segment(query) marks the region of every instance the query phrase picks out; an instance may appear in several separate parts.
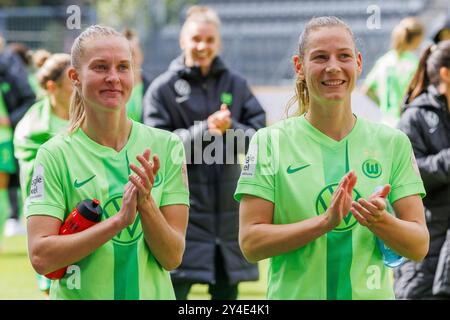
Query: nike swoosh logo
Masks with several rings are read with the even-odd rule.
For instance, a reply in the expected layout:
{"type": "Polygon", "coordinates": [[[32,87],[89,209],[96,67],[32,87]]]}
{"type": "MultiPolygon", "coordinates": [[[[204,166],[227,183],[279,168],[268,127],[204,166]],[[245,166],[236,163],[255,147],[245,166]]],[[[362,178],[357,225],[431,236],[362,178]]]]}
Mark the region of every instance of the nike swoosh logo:
{"type": "Polygon", "coordinates": [[[295,168],[291,168],[291,165],[289,165],[288,169],[287,167],[287,172],[288,174],[292,174],[298,171],[310,166],[310,164],[308,164],[306,165],[295,168]]]}
{"type": "Polygon", "coordinates": [[[93,175],[93,176],[83,181],[79,182],[78,183],[77,179],[75,180],[74,185],[75,188],[79,188],[81,187],[96,177],[96,175],[93,175]]]}

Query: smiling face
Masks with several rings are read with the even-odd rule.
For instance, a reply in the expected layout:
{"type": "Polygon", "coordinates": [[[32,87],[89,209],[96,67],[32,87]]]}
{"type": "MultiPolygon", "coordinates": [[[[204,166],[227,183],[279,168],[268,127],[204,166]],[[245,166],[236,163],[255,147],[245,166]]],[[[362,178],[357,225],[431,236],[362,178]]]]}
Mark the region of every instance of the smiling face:
{"type": "Polygon", "coordinates": [[[91,107],[97,110],[110,111],[118,110],[124,107],[130,96],[133,85],[133,76],[130,46],[127,39],[117,36],[111,35],[109,36],[101,36],[88,40],[85,44],[80,64],[80,70],[73,69],[69,72],[69,76],[81,92],[85,102],[86,107],[91,107]]]}
{"type": "Polygon", "coordinates": [[[214,59],[217,55],[220,49],[220,37],[218,28],[213,22],[190,22],[183,31],[180,40],[180,45],[185,55],[185,64],[189,67],[197,66],[201,68],[203,74],[207,74],[214,59]]]}
{"type": "Polygon", "coordinates": [[[297,58],[296,68],[300,77],[306,80],[309,93],[309,97],[311,106],[316,104],[321,105],[334,105],[346,102],[350,103],[351,93],[355,86],[357,78],[361,73],[362,69],[362,61],[361,54],[356,52],[354,41],[348,31],[343,27],[321,27],[311,31],[307,39],[303,61],[297,58]]]}

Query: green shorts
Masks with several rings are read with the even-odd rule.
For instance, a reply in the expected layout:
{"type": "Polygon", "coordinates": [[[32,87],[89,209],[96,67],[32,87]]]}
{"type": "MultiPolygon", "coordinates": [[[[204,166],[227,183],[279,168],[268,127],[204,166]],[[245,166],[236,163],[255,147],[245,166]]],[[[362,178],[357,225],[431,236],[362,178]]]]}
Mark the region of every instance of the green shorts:
{"type": "Polygon", "coordinates": [[[5,172],[11,174],[15,173],[16,169],[15,161],[14,156],[13,149],[13,145],[12,141],[2,141],[4,142],[0,142],[0,172],[5,172]]]}

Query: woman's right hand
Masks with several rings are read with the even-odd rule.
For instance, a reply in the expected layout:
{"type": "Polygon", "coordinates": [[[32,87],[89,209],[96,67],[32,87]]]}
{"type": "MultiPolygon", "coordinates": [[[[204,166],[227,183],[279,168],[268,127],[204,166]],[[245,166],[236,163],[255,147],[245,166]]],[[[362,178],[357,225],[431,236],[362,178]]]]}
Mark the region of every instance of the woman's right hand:
{"type": "Polygon", "coordinates": [[[353,200],[353,189],[357,181],[357,177],[354,171],[352,170],[343,177],[341,179],[338,186],[334,192],[332,198],[331,202],[328,207],[325,213],[327,227],[330,231],[337,227],[341,222],[343,218],[349,214],[353,200]]]}
{"type": "Polygon", "coordinates": [[[132,224],[135,220],[137,213],[137,196],[138,192],[136,187],[130,182],[128,182],[125,187],[125,188],[122,200],[122,205],[120,210],[117,216],[120,220],[120,224],[123,228],[127,227],[132,224]]]}

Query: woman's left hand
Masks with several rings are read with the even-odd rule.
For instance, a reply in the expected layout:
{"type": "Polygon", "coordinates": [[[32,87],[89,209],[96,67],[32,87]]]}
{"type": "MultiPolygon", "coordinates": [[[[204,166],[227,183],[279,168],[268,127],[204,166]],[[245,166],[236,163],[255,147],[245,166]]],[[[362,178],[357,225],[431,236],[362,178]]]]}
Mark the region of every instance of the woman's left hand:
{"type": "Polygon", "coordinates": [[[142,167],[140,168],[133,164],[130,164],[130,168],[136,175],[130,175],[129,179],[138,190],[137,204],[138,210],[141,206],[150,201],[151,193],[156,176],[160,167],[160,163],[159,159],[157,155],[153,156],[153,161],[150,161],[151,150],[146,149],[142,155],[139,155],[135,158],[141,163],[142,167]]]}
{"type": "Polygon", "coordinates": [[[390,185],[385,185],[382,190],[376,192],[370,196],[368,200],[361,198],[357,201],[353,201],[352,206],[350,210],[357,221],[362,225],[367,227],[371,227],[375,224],[382,222],[388,213],[386,211],[386,198],[389,193],[391,188],[390,185]]]}

